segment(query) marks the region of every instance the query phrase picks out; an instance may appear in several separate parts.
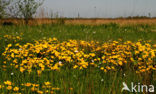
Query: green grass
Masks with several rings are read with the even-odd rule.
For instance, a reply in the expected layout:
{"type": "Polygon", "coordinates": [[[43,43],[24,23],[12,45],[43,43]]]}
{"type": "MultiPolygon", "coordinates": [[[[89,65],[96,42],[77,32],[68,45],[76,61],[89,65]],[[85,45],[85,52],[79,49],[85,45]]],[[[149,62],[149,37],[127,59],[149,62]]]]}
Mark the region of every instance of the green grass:
{"type": "MultiPolygon", "coordinates": [[[[147,40],[151,40],[151,43],[154,44],[156,43],[156,32],[151,32],[156,29],[156,26],[152,25],[135,25],[119,26],[121,25],[111,23],[111,24],[100,25],[96,26],[86,25],[60,25],[54,24],[50,25],[32,26],[3,26],[5,27],[0,26],[0,53],[1,55],[4,50],[4,49],[7,45],[11,43],[11,44],[15,43],[13,40],[7,40],[3,38],[4,35],[8,35],[21,36],[22,40],[17,41],[16,43],[25,44],[25,43],[32,42],[35,40],[43,39],[52,37],[56,37],[58,40],[62,41],[71,39],[82,40],[90,41],[92,40],[102,42],[106,42],[110,40],[116,40],[120,39],[125,40],[123,41],[129,40],[134,42],[140,40],[138,39],[147,40]]],[[[125,75],[127,76],[123,76],[123,72],[119,71],[116,72],[106,73],[96,70],[89,69],[85,70],[81,70],[64,69],[60,71],[46,71],[39,77],[34,73],[29,74],[27,73],[21,73],[17,70],[13,68],[10,68],[5,71],[4,72],[2,66],[0,66],[0,83],[1,83],[6,80],[10,80],[15,83],[18,84],[26,82],[38,83],[42,83],[46,81],[50,81],[54,87],[58,87],[62,89],[60,91],[56,91],[56,94],[121,94],[122,82],[127,82],[130,86],[130,82],[134,82],[138,83],[143,81],[144,77],[141,75],[135,74],[135,72],[128,71],[124,71],[125,75]],[[14,75],[12,77],[11,74],[13,71],[14,75]],[[72,86],[73,90],[69,90],[72,86]]],[[[156,86],[156,79],[153,79],[152,83],[152,84],[156,86]]],[[[0,57],[0,63],[4,62],[3,61],[3,57],[0,57]]],[[[128,92],[123,92],[123,94],[131,94],[128,92]]],[[[29,92],[25,90],[24,92],[25,94],[29,92]]],[[[0,90],[1,94],[4,91],[0,90]]],[[[6,94],[9,92],[5,91],[6,94]]]]}
{"type": "Polygon", "coordinates": [[[156,38],[156,32],[151,32],[151,31],[156,29],[156,27],[155,26],[147,25],[139,25],[121,26],[117,25],[119,24],[115,24],[111,23],[113,24],[100,25],[96,26],[84,25],[58,25],[54,24],[50,25],[32,26],[10,26],[0,27],[0,36],[2,36],[6,34],[14,35],[18,35],[21,33],[23,33],[22,38],[23,38],[22,42],[31,42],[35,39],[36,40],[41,39],[45,37],[55,37],[62,41],[70,39],[76,39],[90,41],[90,40],[105,41],[112,40],[116,40],[120,38],[124,40],[126,40],[137,41],[138,39],[151,40],[155,42],[156,38]]]}
{"type": "MultiPolygon", "coordinates": [[[[70,69],[70,70],[52,71],[43,72],[41,76],[39,78],[37,74],[33,73],[30,74],[26,73],[21,73],[19,72],[20,71],[8,69],[10,70],[3,72],[5,71],[0,70],[1,74],[0,76],[1,82],[5,81],[6,79],[11,81],[15,83],[15,84],[26,83],[24,82],[38,83],[42,84],[46,81],[50,81],[54,87],[58,87],[62,89],[60,91],[56,91],[56,94],[119,94],[121,93],[122,83],[122,82],[126,82],[130,87],[130,82],[139,83],[139,82],[141,83],[143,79],[141,75],[135,74],[135,72],[131,73],[128,71],[126,71],[124,72],[126,76],[124,76],[124,78],[122,73],[117,71],[117,72],[106,73],[98,70],[75,70],[70,69]],[[11,74],[13,71],[14,75],[12,77],[11,74]],[[73,90],[69,90],[72,86],[73,90]]],[[[129,94],[131,93],[125,92],[122,93],[125,94],[129,94]]],[[[27,94],[28,91],[24,91],[25,93],[26,94],[27,94]]],[[[156,85],[153,81],[152,84],[156,85]]],[[[1,90],[0,92],[2,92],[1,90]]]]}

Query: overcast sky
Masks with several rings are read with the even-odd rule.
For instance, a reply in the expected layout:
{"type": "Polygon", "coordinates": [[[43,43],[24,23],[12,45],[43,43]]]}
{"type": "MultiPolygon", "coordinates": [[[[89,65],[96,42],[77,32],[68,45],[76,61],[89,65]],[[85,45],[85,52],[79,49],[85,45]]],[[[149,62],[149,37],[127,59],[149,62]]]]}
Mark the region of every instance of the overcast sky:
{"type": "Polygon", "coordinates": [[[50,11],[53,11],[54,13],[58,12],[60,16],[69,17],[77,17],[79,12],[80,16],[81,17],[106,17],[104,18],[113,17],[119,17],[136,16],[148,16],[150,12],[151,17],[156,16],[156,0],[45,0],[44,5],[43,5],[45,8],[49,13],[50,15],[50,11]]]}

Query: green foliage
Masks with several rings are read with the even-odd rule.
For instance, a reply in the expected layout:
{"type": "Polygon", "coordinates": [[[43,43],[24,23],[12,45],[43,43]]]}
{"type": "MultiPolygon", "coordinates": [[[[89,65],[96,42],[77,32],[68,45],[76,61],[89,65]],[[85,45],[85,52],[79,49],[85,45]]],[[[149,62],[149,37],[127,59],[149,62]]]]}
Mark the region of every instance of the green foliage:
{"type": "Polygon", "coordinates": [[[19,13],[18,11],[18,15],[22,18],[24,18],[26,24],[28,24],[29,19],[32,19],[34,14],[35,14],[37,10],[39,7],[40,6],[43,4],[43,0],[18,0],[17,2],[17,6],[19,13]]]}
{"type": "Polygon", "coordinates": [[[10,3],[10,0],[0,0],[0,19],[6,17],[7,13],[6,12],[7,7],[10,3]]]}

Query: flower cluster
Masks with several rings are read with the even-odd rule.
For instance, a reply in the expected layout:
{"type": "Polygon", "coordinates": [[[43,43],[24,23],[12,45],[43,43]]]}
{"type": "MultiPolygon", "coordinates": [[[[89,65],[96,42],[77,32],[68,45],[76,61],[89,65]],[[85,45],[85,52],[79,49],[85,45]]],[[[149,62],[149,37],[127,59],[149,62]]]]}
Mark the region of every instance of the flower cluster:
{"type": "Polygon", "coordinates": [[[3,38],[4,39],[6,40],[4,41],[11,41],[9,40],[16,42],[19,40],[21,40],[23,39],[19,36],[8,35],[4,35],[3,38]]]}
{"type": "Polygon", "coordinates": [[[6,92],[4,93],[15,94],[21,94],[26,93],[30,92],[28,93],[32,92],[30,93],[41,94],[55,94],[56,91],[60,90],[60,88],[54,87],[52,86],[51,82],[43,82],[42,84],[28,83],[30,82],[26,83],[21,83],[20,85],[16,86],[15,83],[10,82],[12,81],[6,80],[8,81],[4,81],[4,83],[0,84],[0,89],[4,91],[6,92]]]}
{"type": "Polygon", "coordinates": [[[48,70],[59,70],[62,68],[66,68],[79,69],[81,70],[86,69],[91,67],[94,68],[101,70],[105,72],[111,71],[115,71],[119,69],[123,69],[127,66],[132,69],[139,73],[147,71],[151,71],[156,70],[156,50],[151,44],[147,42],[139,41],[135,43],[128,41],[124,42],[120,40],[118,41],[114,41],[106,42],[102,44],[98,42],[94,41],[86,42],[88,41],[78,40],[71,40],[60,42],[55,38],[51,39],[50,37],[49,39],[36,41],[33,43],[28,43],[24,45],[16,44],[13,47],[11,43],[6,47],[4,53],[1,55],[3,55],[5,59],[4,64],[6,66],[10,65],[13,66],[18,69],[22,72],[27,72],[32,73],[30,72],[35,71],[40,75],[43,71],[48,70]]]}

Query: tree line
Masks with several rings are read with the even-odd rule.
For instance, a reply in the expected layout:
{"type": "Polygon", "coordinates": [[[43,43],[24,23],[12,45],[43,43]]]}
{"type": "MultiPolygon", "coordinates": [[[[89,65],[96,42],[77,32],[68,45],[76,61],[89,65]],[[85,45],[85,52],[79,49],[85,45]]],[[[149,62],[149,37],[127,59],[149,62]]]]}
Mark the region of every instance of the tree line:
{"type": "Polygon", "coordinates": [[[36,13],[38,8],[43,4],[44,0],[0,0],[0,19],[7,18],[23,18],[25,22],[25,24],[28,24],[30,19],[32,19],[35,13],[36,13]]]}

